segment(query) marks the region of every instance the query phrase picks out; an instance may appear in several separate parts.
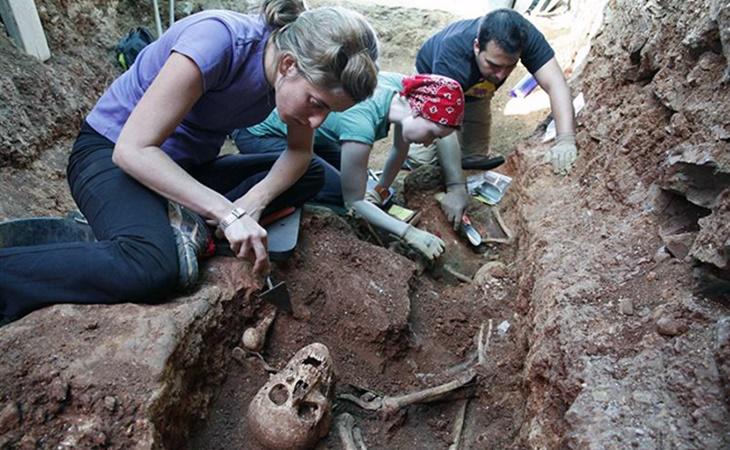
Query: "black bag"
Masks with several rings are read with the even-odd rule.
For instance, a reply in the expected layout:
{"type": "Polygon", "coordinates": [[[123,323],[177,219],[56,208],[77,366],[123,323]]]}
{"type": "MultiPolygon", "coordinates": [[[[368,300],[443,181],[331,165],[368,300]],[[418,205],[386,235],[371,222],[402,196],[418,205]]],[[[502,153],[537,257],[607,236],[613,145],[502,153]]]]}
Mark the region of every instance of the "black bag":
{"type": "Polygon", "coordinates": [[[121,66],[125,71],[131,67],[140,51],[154,40],[150,32],[145,27],[139,27],[132,30],[124,37],[120,40],[116,47],[117,60],[121,66]]]}

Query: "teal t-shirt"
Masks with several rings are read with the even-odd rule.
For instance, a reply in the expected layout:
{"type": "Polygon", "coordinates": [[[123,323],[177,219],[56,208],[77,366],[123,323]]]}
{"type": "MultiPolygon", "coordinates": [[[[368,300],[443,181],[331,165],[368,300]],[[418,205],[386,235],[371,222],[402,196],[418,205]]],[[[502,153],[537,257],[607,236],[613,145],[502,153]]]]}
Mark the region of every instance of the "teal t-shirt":
{"type": "MultiPolygon", "coordinates": [[[[378,85],[373,95],[367,99],[342,112],[334,112],[329,114],[321,126],[315,132],[315,144],[340,143],[344,141],[354,141],[370,145],[388,135],[389,128],[388,115],[393,96],[402,90],[402,80],[405,75],[394,73],[380,72],[378,76],[378,85]]],[[[252,134],[258,136],[272,136],[287,137],[287,126],[280,118],[276,109],[263,122],[247,129],[252,134]]]]}

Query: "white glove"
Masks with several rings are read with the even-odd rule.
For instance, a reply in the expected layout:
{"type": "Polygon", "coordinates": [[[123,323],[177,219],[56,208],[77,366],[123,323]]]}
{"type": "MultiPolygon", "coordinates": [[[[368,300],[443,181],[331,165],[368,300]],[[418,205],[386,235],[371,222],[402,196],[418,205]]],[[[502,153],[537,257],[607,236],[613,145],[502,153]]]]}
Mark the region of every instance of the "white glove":
{"type": "Polygon", "coordinates": [[[424,255],[427,259],[432,260],[442,254],[445,248],[445,243],[438,237],[432,234],[409,225],[402,237],[404,241],[424,255]]]}
{"type": "Polygon", "coordinates": [[[545,155],[545,160],[551,162],[555,174],[567,174],[571,169],[573,164],[577,158],[577,150],[575,142],[575,135],[571,133],[559,134],[556,138],[555,144],[551,148],[545,155]]]}

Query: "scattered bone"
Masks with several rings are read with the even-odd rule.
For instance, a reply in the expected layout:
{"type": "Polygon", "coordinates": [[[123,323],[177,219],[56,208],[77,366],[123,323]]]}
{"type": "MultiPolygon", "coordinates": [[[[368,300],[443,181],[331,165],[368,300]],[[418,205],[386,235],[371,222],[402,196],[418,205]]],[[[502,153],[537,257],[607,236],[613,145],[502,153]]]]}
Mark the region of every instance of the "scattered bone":
{"type": "Polygon", "coordinates": [[[472,279],[466,275],[463,274],[459,272],[448,264],[446,264],[442,267],[445,271],[459,280],[466,283],[472,283],[472,279]]]}
{"type": "Polygon", "coordinates": [[[488,213],[483,219],[483,225],[486,230],[486,235],[482,241],[486,243],[492,242],[495,243],[508,244],[512,243],[514,235],[502,218],[497,206],[488,208],[489,215],[488,213]]]}
{"type": "Polygon", "coordinates": [[[331,358],[327,347],[322,344],[316,343],[304,347],[295,354],[283,370],[270,376],[269,380],[255,395],[249,406],[247,415],[249,428],[256,440],[266,448],[274,450],[283,449],[292,450],[312,448],[319,440],[328,433],[331,425],[331,398],[333,390],[333,374],[331,358]]]}
{"type": "Polygon", "coordinates": [[[458,450],[460,446],[463,429],[465,421],[466,412],[469,399],[464,399],[457,415],[454,425],[454,439],[452,444],[448,450],[458,450]]]}
{"type": "Polygon", "coordinates": [[[272,306],[268,312],[256,326],[246,329],[242,336],[243,347],[250,352],[261,352],[265,344],[267,334],[276,316],[276,308],[272,306]]]}
{"type": "Polygon", "coordinates": [[[477,360],[479,366],[485,367],[486,359],[486,352],[489,346],[490,340],[492,333],[493,322],[491,318],[488,322],[488,332],[485,340],[484,335],[484,324],[481,325],[479,334],[478,343],[477,360]]]}
{"type": "Polygon", "coordinates": [[[239,347],[235,347],[232,352],[232,358],[236,361],[241,364],[244,364],[247,354],[245,350],[239,347]]]}
{"type": "Polygon", "coordinates": [[[474,276],[474,283],[480,286],[484,285],[498,278],[503,278],[507,276],[507,271],[506,267],[502,262],[496,261],[490,261],[478,269],[474,276]]]}
{"type": "Polygon", "coordinates": [[[260,360],[265,371],[271,373],[275,373],[279,370],[270,365],[260,353],[247,351],[240,347],[235,347],[232,352],[232,356],[234,360],[243,365],[245,365],[246,359],[251,357],[255,357],[260,360]]]}
{"type": "MultiPolygon", "coordinates": [[[[488,327],[485,336],[485,324],[483,323],[476,338],[477,344],[477,351],[465,361],[447,370],[447,372],[459,370],[459,375],[451,381],[438,386],[407,394],[393,397],[384,395],[380,395],[366,390],[360,397],[350,394],[341,394],[337,398],[350,401],[362,408],[367,410],[381,412],[388,416],[405,407],[418,403],[427,403],[439,400],[454,391],[463,387],[473,381],[477,373],[476,366],[485,367],[487,359],[487,351],[489,347],[493,330],[493,322],[491,318],[488,322],[488,327]]],[[[457,422],[461,421],[458,434],[460,436],[464,418],[462,416],[457,422]]],[[[455,439],[456,448],[452,445],[451,449],[457,449],[460,439],[455,439]]],[[[427,378],[434,375],[422,373],[421,378],[427,378]]],[[[467,406],[463,406],[464,411],[467,406]]]]}
{"type": "Polygon", "coordinates": [[[343,413],[338,416],[336,420],[336,425],[339,436],[342,442],[342,446],[343,450],[367,450],[362,435],[360,428],[356,424],[353,416],[348,413],[343,413]]]}
{"type": "Polygon", "coordinates": [[[368,410],[381,412],[388,416],[402,408],[419,403],[427,403],[439,400],[454,391],[465,386],[473,381],[476,376],[476,372],[473,368],[467,370],[451,381],[438,386],[395,397],[378,395],[372,392],[366,392],[359,397],[351,394],[341,394],[339,398],[350,401],[362,408],[368,410]]]}
{"type": "Polygon", "coordinates": [[[484,366],[486,361],[486,351],[489,346],[489,341],[492,334],[492,321],[490,318],[486,341],[484,335],[484,324],[480,327],[480,331],[474,336],[474,341],[477,348],[469,354],[465,360],[437,374],[431,373],[417,373],[416,376],[420,381],[425,382],[436,377],[442,378],[452,376],[456,374],[461,373],[477,365],[484,366]]]}

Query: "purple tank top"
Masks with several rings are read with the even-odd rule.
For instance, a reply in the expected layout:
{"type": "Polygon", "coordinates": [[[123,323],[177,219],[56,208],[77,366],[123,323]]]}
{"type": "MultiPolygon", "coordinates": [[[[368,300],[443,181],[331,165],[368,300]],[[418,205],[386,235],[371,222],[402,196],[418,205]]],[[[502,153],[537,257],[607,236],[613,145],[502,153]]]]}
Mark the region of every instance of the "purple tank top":
{"type": "Polygon", "coordinates": [[[162,144],[162,149],[174,160],[186,169],[215,159],[228,133],[237,128],[252,126],[264,120],[275,106],[274,91],[265,78],[263,60],[266,41],[271,31],[260,15],[245,15],[231,11],[211,10],[192,15],[175,23],[162,37],[142,50],[131,68],[113,82],[86,118],[90,126],[115,143],[129,115],[173,51],[191,58],[198,66],[203,76],[203,94],[175,130],[162,144]]]}

